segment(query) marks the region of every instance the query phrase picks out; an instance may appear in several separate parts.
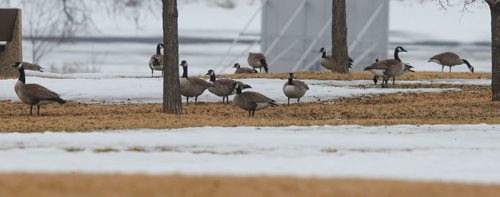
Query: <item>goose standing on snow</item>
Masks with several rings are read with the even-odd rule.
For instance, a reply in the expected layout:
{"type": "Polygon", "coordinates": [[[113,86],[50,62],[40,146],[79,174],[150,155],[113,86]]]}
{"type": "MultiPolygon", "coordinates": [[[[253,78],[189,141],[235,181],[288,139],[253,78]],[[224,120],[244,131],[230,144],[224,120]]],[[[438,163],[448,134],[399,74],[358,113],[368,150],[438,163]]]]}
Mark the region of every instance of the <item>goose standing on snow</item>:
{"type": "Polygon", "coordinates": [[[309,90],[309,87],[303,82],[299,80],[294,80],[293,77],[293,73],[289,73],[288,81],[284,84],[283,89],[284,94],[288,97],[288,106],[290,103],[290,98],[297,98],[297,102],[300,102],[300,98],[304,96],[307,90],[309,90]]]}
{"type": "Polygon", "coordinates": [[[261,53],[255,53],[249,52],[249,55],[247,59],[249,65],[254,68],[259,68],[260,73],[262,73],[262,69],[263,67],[267,74],[268,72],[268,66],[266,61],[266,57],[261,53]]]}
{"type": "Polygon", "coordinates": [[[233,67],[234,68],[236,68],[235,73],[236,74],[245,74],[258,73],[258,71],[252,68],[245,67],[241,67],[239,63],[235,63],[233,67]]]}
{"type": "MultiPolygon", "coordinates": [[[[394,55],[394,59],[389,59],[383,60],[376,62],[369,66],[364,69],[365,71],[369,71],[371,72],[378,77],[383,77],[382,87],[388,87],[388,82],[389,78],[399,76],[405,73],[405,68],[406,68],[405,64],[399,57],[399,53],[402,52],[408,52],[403,47],[399,46],[395,49],[394,55]]],[[[374,76],[374,80],[375,82],[375,78],[374,76]]]]}
{"type": "Polygon", "coordinates": [[[216,76],[214,71],[213,70],[209,70],[206,75],[210,75],[210,81],[213,85],[213,87],[208,88],[209,92],[213,93],[215,95],[223,98],[223,102],[221,103],[229,103],[229,95],[232,95],[236,93],[236,92],[235,88],[233,84],[235,83],[239,84],[242,88],[242,89],[251,88],[251,86],[247,84],[242,83],[242,82],[230,79],[216,79],[216,76]]]}
{"type": "Polygon", "coordinates": [[[188,64],[186,60],[182,60],[180,66],[184,67],[183,68],[183,73],[181,78],[180,79],[180,89],[181,95],[186,97],[186,104],[190,103],[189,102],[189,98],[191,97],[195,97],[195,104],[197,104],[197,100],[200,95],[207,89],[214,86],[212,84],[200,78],[196,77],[188,77],[188,64]]]}
{"type": "Polygon", "coordinates": [[[449,72],[451,72],[451,68],[454,66],[463,64],[465,63],[470,71],[473,73],[474,73],[474,68],[467,60],[463,59],[462,59],[456,54],[452,52],[446,52],[434,56],[430,58],[428,62],[433,62],[442,65],[442,72],[444,72],[444,67],[447,66],[449,67],[449,72]]]}
{"type": "Polygon", "coordinates": [[[26,70],[31,70],[35,71],[44,72],[42,67],[38,64],[34,63],[22,62],[23,68],[26,70]]]}
{"type": "MultiPolygon", "coordinates": [[[[329,70],[333,70],[334,66],[335,68],[334,59],[332,55],[326,55],[326,51],[325,48],[321,48],[320,51],[321,55],[320,64],[322,66],[326,69],[329,70]]],[[[352,68],[352,64],[354,63],[353,59],[350,57],[348,57],[348,68],[352,68]]]]}
{"type": "Polygon", "coordinates": [[[240,108],[245,110],[249,112],[249,117],[255,115],[255,111],[259,110],[264,109],[270,106],[277,106],[276,102],[273,100],[259,93],[250,91],[242,92],[242,88],[239,84],[235,83],[232,85],[235,86],[236,92],[236,94],[233,100],[233,103],[240,108]]]}
{"type": "Polygon", "coordinates": [[[14,88],[17,95],[20,100],[24,103],[30,105],[30,115],[32,115],[33,106],[37,105],[37,114],[40,114],[40,109],[41,105],[49,104],[56,102],[60,104],[66,103],[66,101],[61,98],[58,94],[40,85],[36,84],[26,84],[25,71],[22,62],[17,62],[11,67],[18,69],[19,73],[19,77],[16,83],[14,88]]]}
{"type": "Polygon", "coordinates": [[[156,54],[153,54],[150,59],[149,63],[149,67],[150,67],[152,74],[152,78],[153,76],[153,74],[154,70],[161,71],[162,71],[162,76],[163,76],[164,58],[161,52],[161,49],[164,48],[164,44],[158,42],[156,50],[156,54]]]}

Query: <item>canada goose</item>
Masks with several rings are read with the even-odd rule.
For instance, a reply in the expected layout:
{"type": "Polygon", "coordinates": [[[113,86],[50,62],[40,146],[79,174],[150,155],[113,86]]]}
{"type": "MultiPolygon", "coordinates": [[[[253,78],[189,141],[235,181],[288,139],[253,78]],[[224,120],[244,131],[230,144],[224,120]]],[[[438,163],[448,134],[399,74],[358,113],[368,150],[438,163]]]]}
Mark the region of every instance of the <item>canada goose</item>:
{"type": "Polygon", "coordinates": [[[186,104],[190,103],[189,102],[189,97],[195,97],[195,104],[197,104],[198,95],[199,97],[207,88],[214,87],[212,84],[200,78],[196,77],[188,77],[188,64],[186,60],[182,60],[180,66],[184,67],[183,68],[183,73],[181,78],[180,79],[180,89],[181,95],[186,97],[186,104]]]}
{"type": "MultiPolygon", "coordinates": [[[[373,73],[375,75],[379,77],[383,77],[383,81],[382,86],[383,87],[387,87],[389,85],[387,83],[389,78],[397,76],[404,74],[405,66],[405,65],[401,60],[399,57],[399,53],[402,52],[408,52],[403,47],[399,46],[395,49],[394,55],[394,59],[389,59],[383,60],[376,62],[369,66],[364,69],[364,71],[369,71],[373,73]],[[384,82],[385,82],[385,86],[384,86],[384,82]]],[[[375,77],[374,80],[375,82],[375,77]]]]}
{"type": "Polygon", "coordinates": [[[216,79],[215,71],[211,69],[205,74],[210,76],[210,81],[213,85],[214,86],[207,89],[212,93],[217,96],[223,97],[223,102],[224,104],[225,102],[229,103],[229,95],[232,95],[236,93],[236,92],[235,88],[233,84],[236,83],[238,84],[243,88],[241,89],[252,88],[250,85],[242,83],[242,82],[230,79],[216,79]]]}
{"type": "Polygon", "coordinates": [[[40,106],[43,105],[52,103],[56,102],[60,104],[66,103],[66,101],[60,98],[58,94],[40,85],[36,84],[26,84],[25,71],[22,62],[17,62],[11,67],[18,69],[20,75],[16,83],[14,88],[17,95],[20,100],[24,103],[30,105],[30,115],[32,115],[33,106],[36,105],[37,107],[37,114],[40,114],[40,106]]]}
{"type": "Polygon", "coordinates": [[[433,62],[442,65],[442,72],[444,72],[444,66],[448,66],[449,68],[449,72],[451,72],[451,68],[454,66],[463,64],[465,63],[470,71],[473,73],[474,73],[474,68],[467,60],[463,59],[462,59],[456,54],[452,52],[446,52],[434,56],[430,58],[428,62],[433,62]]]}
{"type": "Polygon", "coordinates": [[[31,70],[35,71],[44,72],[42,67],[38,64],[34,63],[22,62],[23,68],[26,70],[31,70]]]}
{"type": "Polygon", "coordinates": [[[249,112],[249,117],[255,115],[255,111],[260,110],[266,108],[270,106],[277,106],[276,102],[273,100],[259,93],[250,91],[242,92],[242,88],[239,84],[235,83],[232,85],[235,86],[236,92],[236,94],[233,100],[233,103],[237,106],[249,112]]]}
{"type": "Polygon", "coordinates": [[[260,73],[262,73],[262,69],[263,67],[267,74],[268,72],[268,66],[266,61],[266,57],[261,53],[255,53],[249,52],[249,54],[247,60],[249,65],[254,68],[259,68],[260,73]]]}
{"type": "Polygon", "coordinates": [[[161,50],[164,46],[164,44],[158,42],[156,50],[156,54],[153,54],[150,59],[149,63],[149,67],[150,67],[152,74],[152,78],[153,76],[153,70],[162,71],[162,76],[163,76],[164,58],[162,54],[161,55],[161,50]]]}
{"type": "MultiPolygon", "coordinates": [[[[320,65],[329,70],[331,70],[333,69],[335,65],[334,64],[334,60],[332,55],[326,55],[326,51],[325,48],[321,48],[320,51],[320,52],[322,55],[320,61],[320,65]]],[[[348,68],[352,68],[352,64],[354,63],[353,59],[350,57],[348,57],[348,68]]]]}
{"type": "Polygon", "coordinates": [[[239,63],[235,63],[233,67],[234,68],[236,68],[235,73],[236,74],[243,74],[258,73],[258,71],[252,68],[245,67],[241,67],[239,63]]]}
{"type": "Polygon", "coordinates": [[[297,98],[297,102],[300,102],[300,98],[303,97],[307,90],[309,90],[309,87],[303,82],[299,80],[294,80],[293,77],[294,74],[293,73],[289,73],[288,81],[284,84],[283,89],[284,94],[288,97],[288,106],[290,103],[290,98],[297,98]]]}

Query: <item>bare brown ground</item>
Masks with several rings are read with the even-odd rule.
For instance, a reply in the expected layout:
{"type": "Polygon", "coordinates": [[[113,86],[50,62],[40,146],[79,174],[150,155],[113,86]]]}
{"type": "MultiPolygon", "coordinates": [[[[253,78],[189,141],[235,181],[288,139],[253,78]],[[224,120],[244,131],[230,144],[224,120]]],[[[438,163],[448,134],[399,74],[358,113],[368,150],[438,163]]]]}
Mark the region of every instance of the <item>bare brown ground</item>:
{"type": "Polygon", "coordinates": [[[481,185],[432,182],[415,182],[380,180],[332,179],[307,179],[276,177],[196,177],[174,176],[118,175],[92,175],[70,174],[56,175],[34,174],[2,174],[0,178],[0,196],[16,197],[21,196],[53,197],[60,196],[154,196],[238,196],[242,197],[247,196],[324,196],[367,197],[387,197],[394,196],[417,197],[432,197],[436,196],[449,197],[497,196],[500,192],[500,185],[481,185]]]}
{"type": "MultiPolygon", "coordinates": [[[[409,73],[397,78],[403,80],[418,80],[441,79],[491,79],[491,73],[474,73],[454,72],[450,73],[446,72],[415,72],[413,73],[409,73]]],[[[330,72],[296,72],[294,76],[298,79],[305,79],[328,80],[371,80],[374,75],[369,72],[352,72],[348,74],[342,74],[330,72]]],[[[242,74],[220,75],[220,77],[227,78],[232,78],[236,79],[241,78],[271,78],[286,79],[289,75],[286,73],[265,73],[261,74],[242,74]]]]}
{"type": "Polygon", "coordinates": [[[460,91],[437,93],[405,93],[347,98],[343,98],[333,101],[322,101],[313,103],[295,104],[289,106],[283,105],[258,111],[255,118],[248,118],[247,113],[231,104],[227,105],[218,103],[203,103],[196,105],[184,106],[184,115],[179,116],[162,114],[160,104],[84,104],[72,102],[62,106],[55,104],[42,107],[42,116],[34,115],[28,116],[28,107],[20,102],[0,101],[0,132],[7,132],[15,131],[22,132],[57,131],[82,131],[112,129],[156,128],[176,128],[210,126],[222,126],[226,127],[241,126],[333,125],[348,124],[371,125],[412,124],[474,124],[481,123],[500,124],[500,102],[492,102],[489,87],[479,86],[428,85],[399,85],[400,88],[414,88],[418,87],[435,88],[461,88],[465,91],[460,91]]]}

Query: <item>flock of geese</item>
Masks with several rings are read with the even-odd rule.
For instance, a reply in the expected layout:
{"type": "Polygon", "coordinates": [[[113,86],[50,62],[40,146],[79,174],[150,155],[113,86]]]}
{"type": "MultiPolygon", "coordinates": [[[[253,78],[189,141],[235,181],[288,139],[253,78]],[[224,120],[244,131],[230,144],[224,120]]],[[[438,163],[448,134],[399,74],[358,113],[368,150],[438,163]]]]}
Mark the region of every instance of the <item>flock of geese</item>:
{"type": "MultiPolygon", "coordinates": [[[[253,87],[251,85],[231,79],[218,79],[214,70],[208,70],[206,75],[210,77],[209,82],[202,78],[188,76],[188,61],[182,60],[180,64],[183,70],[180,80],[180,92],[182,96],[186,97],[186,104],[189,104],[189,99],[194,97],[195,104],[199,103],[197,98],[207,90],[218,97],[222,97],[222,103],[229,104],[229,96],[234,95],[233,103],[238,107],[248,112],[249,116],[254,116],[256,111],[272,106],[276,106],[277,102],[260,93],[251,91],[242,91],[253,87]]],[[[19,71],[19,77],[14,88],[19,99],[24,103],[30,106],[30,115],[32,115],[33,107],[37,106],[37,114],[40,114],[40,106],[53,103],[63,104],[67,102],[56,93],[38,84],[26,84],[25,69],[36,70],[43,72],[42,68],[38,65],[25,62],[17,62],[11,66],[19,71]]],[[[413,72],[414,67],[402,61],[399,56],[400,52],[409,52],[399,45],[395,50],[393,59],[377,60],[373,63],[364,69],[374,74],[373,80],[376,85],[380,76],[383,80],[382,87],[388,87],[388,81],[391,77],[395,85],[395,78],[409,72],[413,72]]],[[[234,63],[235,74],[241,74],[262,73],[262,67],[267,74],[269,67],[264,54],[250,52],[247,59],[248,64],[252,67],[243,67],[238,63],[234,63]]],[[[290,103],[290,99],[297,99],[298,103],[309,89],[308,85],[302,81],[294,79],[294,73],[288,73],[288,79],[284,84],[282,89],[284,94],[288,99],[288,106],[290,103]]],[[[474,73],[474,69],[468,61],[460,58],[457,54],[450,52],[446,52],[431,57],[428,61],[442,65],[442,73],[445,66],[449,66],[449,72],[451,72],[451,67],[462,64],[466,64],[470,71],[474,73]]],[[[155,71],[163,71],[164,57],[161,52],[164,46],[161,42],[156,48],[156,53],[152,55],[149,62],[149,66],[153,75],[155,71]]],[[[320,65],[327,69],[333,69],[334,56],[326,55],[326,50],[321,47],[321,51],[320,65]]],[[[349,57],[348,66],[350,69],[354,61],[349,57]]]]}

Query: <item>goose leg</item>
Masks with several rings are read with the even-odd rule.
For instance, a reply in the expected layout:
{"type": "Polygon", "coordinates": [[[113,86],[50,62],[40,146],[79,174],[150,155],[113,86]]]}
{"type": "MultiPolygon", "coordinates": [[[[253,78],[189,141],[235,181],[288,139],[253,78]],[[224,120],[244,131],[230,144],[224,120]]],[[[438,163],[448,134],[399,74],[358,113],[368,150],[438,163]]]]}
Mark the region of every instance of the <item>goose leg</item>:
{"type": "Polygon", "coordinates": [[[299,97],[297,101],[297,103],[299,103],[301,98],[299,97]]]}
{"type": "Polygon", "coordinates": [[[251,116],[252,111],[250,110],[249,109],[249,113],[248,117],[252,117],[251,116]]]}
{"type": "Polygon", "coordinates": [[[40,105],[37,105],[37,114],[40,115],[40,105]]]}
{"type": "Polygon", "coordinates": [[[195,105],[197,105],[197,101],[198,97],[197,95],[195,98],[195,105]]]}
{"type": "Polygon", "coordinates": [[[451,72],[451,65],[449,68],[449,72],[451,72]]]}
{"type": "Polygon", "coordinates": [[[189,97],[186,97],[186,105],[188,105],[189,101],[189,97]]]}
{"type": "Polygon", "coordinates": [[[290,105],[290,98],[288,98],[288,105],[290,105]]]}
{"type": "Polygon", "coordinates": [[[442,65],[442,72],[444,72],[444,65],[442,65]]]}
{"type": "Polygon", "coordinates": [[[378,79],[379,77],[375,75],[373,78],[374,84],[377,85],[378,79]]]}
{"type": "Polygon", "coordinates": [[[221,103],[225,104],[225,96],[223,96],[223,102],[221,103]]]}
{"type": "Polygon", "coordinates": [[[33,105],[30,105],[30,115],[32,115],[32,113],[33,105]]]}
{"type": "Polygon", "coordinates": [[[395,84],[395,77],[393,77],[393,87],[395,84]]]}
{"type": "Polygon", "coordinates": [[[253,110],[252,113],[252,117],[256,116],[255,115],[255,110],[253,110]]]}
{"type": "Polygon", "coordinates": [[[154,76],[153,73],[153,69],[151,69],[152,77],[154,76]]]}
{"type": "Polygon", "coordinates": [[[226,96],[226,103],[229,104],[229,96],[226,96]]]}

